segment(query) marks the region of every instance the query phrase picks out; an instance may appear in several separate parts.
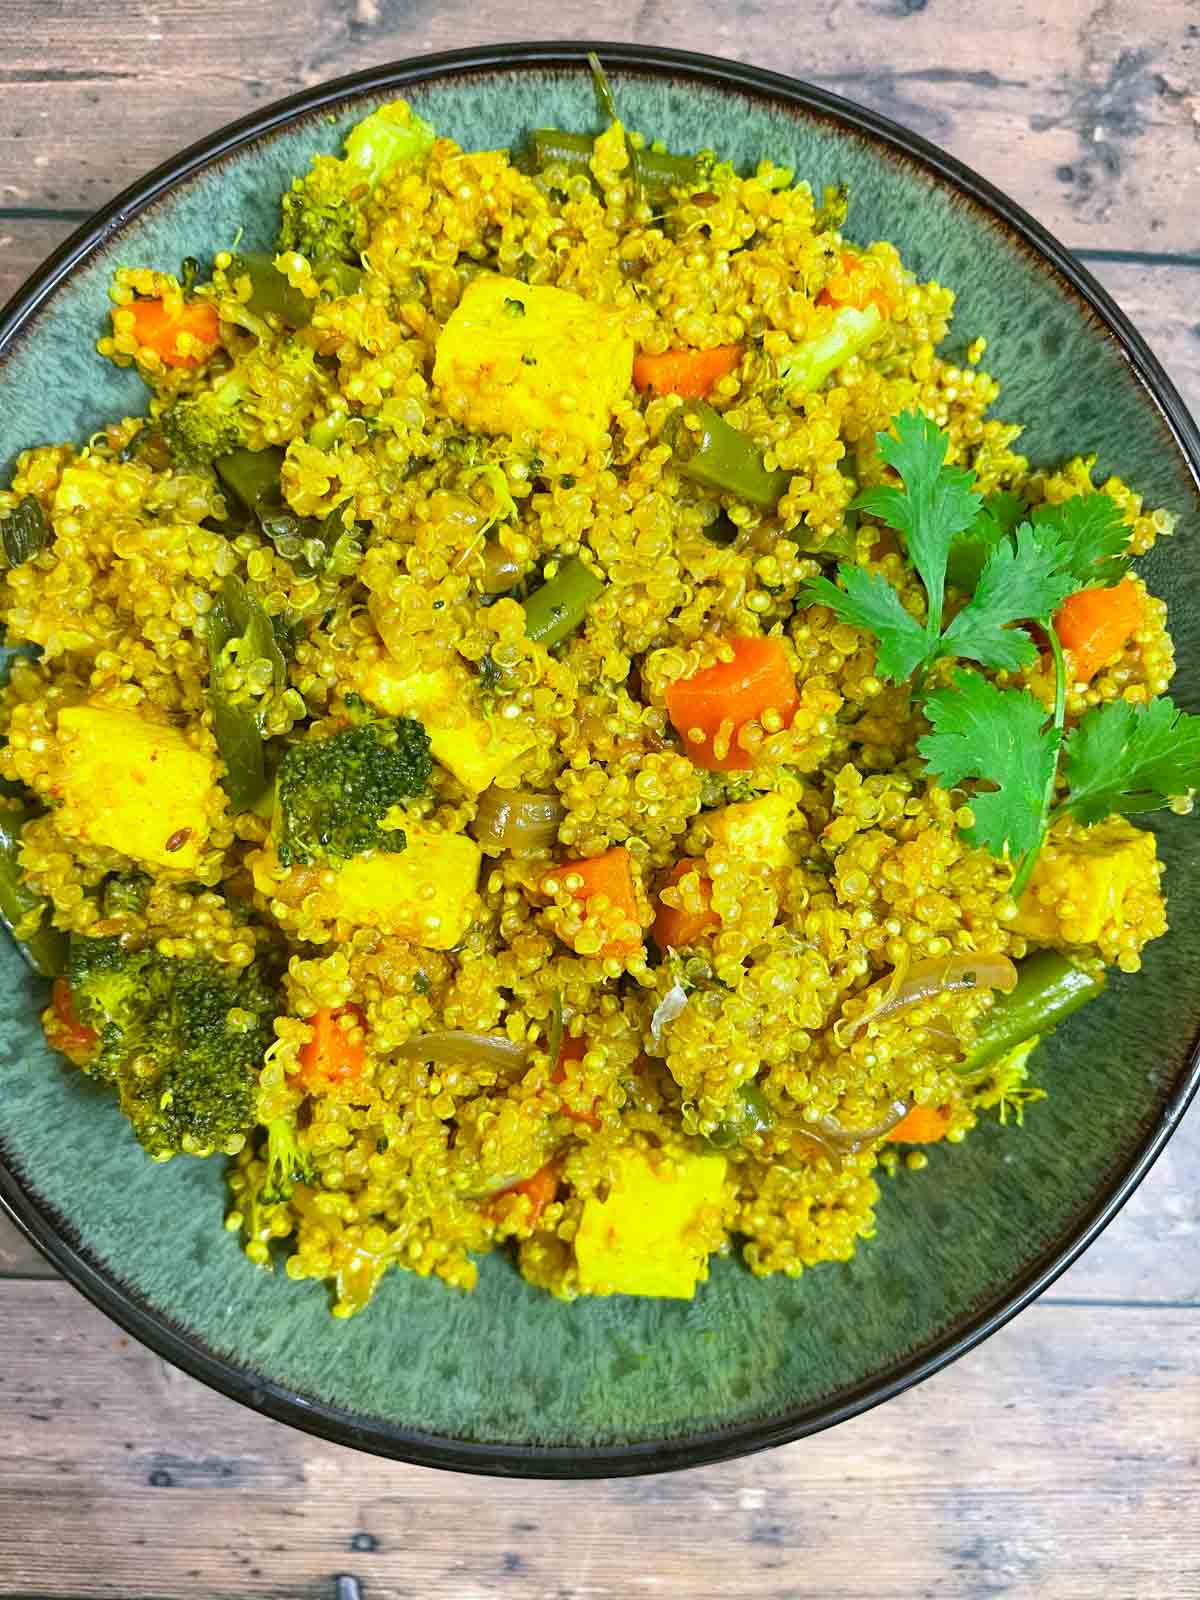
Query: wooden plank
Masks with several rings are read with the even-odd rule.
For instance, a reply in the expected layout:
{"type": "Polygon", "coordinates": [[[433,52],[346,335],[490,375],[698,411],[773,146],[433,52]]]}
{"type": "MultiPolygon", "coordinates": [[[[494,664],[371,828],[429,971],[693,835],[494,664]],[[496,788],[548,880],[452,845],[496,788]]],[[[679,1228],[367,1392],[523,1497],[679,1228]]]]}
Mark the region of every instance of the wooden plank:
{"type": "MultiPolygon", "coordinates": [[[[1200,266],[1172,263],[1160,264],[1090,261],[1089,268],[1128,313],[1158,355],[1193,412],[1200,416],[1200,266]]],[[[32,220],[0,217],[0,305],[16,290],[26,277],[78,225],[70,221],[32,220]]]]}
{"type": "Polygon", "coordinates": [[[73,1596],[276,1597],[335,1600],[337,1575],[358,1577],[365,1600],[440,1595],[462,1600],[602,1600],[660,1593],[705,1600],[754,1595],[762,1600],[910,1600],[916,1595],[1006,1596],[1008,1600],[1093,1600],[1200,1595],[1200,1528],[1188,1511],[1200,1410],[1200,1322],[1185,1312],[1037,1307],[948,1372],[855,1422],[786,1450],[672,1477],[579,1485],[482,1482],[373,1460],[272,1424],[212,1395],[124,1339],[64,1285],[6,1285],[0,1331],[0,1413],[7,1459],[0,1477],[0,1590],[73,1596]]]}
{"type": "Polygon", "coordinates": [[[1001,7],[984,0],[962,0],[950,11],[922,0],[831,0],[807,10],[804,25],[781,27],[779,9],[768,5],[722,6],[707,0],[614,0],[600,11],[587,0],[534,0],[516,17],[502,1],[274,0],[234,9],[226,0],[199,0],[158,8],[104,0],[88,5],[87,26],[64,25],[62,8],[40,0],[11,0],[1,9],[0,206],[47,205],[91,209],[181,146],[283,94],[378,62],[513,36],[634,40],[721,54],[812,80],[875,108],[949,149],[1010,192],[1058,233],[1080,244],[1194,251],[1198,244],[1193,207],[1177,203],[1198,162],[1200,33],[1192,0],[1147,0],[1135,10],[1091,0],[1018,0],[1001,7]]]}

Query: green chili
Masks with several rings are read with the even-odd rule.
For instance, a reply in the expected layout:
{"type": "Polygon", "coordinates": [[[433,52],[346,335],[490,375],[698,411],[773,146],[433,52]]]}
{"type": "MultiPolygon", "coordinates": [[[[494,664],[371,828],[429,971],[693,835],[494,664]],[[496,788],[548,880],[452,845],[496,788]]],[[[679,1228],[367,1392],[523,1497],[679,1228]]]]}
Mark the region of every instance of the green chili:
{"type": "Polygon", "coordinates": [[[775,1112],[762,1090],[753,1079],[740,1086],[730,1115],[705,1136],[708,1143],[718,1149],[732,1148],[751,1135],[770,1131],[775,1125],[775,1112]]]}
{"type": "Polygon", "coordinates": [[[1089,1000],[1101,993],[1105,985],[1104,973],[1084,970],[1056,952],[1042,951],[1026,958],[1019,966],[1017,986],[1007,995],[997,995],[993,1008],[985,1020],[970,1055],[955,1069],[965,1076],[973,1075],[992,1065],[1018,1045],[1035,1035],[1045,1035],[1089,1000]]]}
{"type": "MultiPolygon", "coordinates": [[[[273,315],[292,328],[304,327],[310,322],[317,303],[290,284],[287,276],[276,268],[273,254],[265,251],[238,252],[226,273],[231,283],[244,276],[250,280],[251,292],[246,304],[250,310],[261,316],[273,315]]],[[[360,270],[345,262],[330,261],[313,264],[313,274],[322,289],[330,288],[339,295],[351,294],[358,288],[362,277],[360,270]]]]}
{"type": "Polygon", "coordinates": [[[699,485],[730,494],[764,509],[773,509],[786,490],[791,476],[786,470],[767,471],[758,446],[705,403],[689,401],[675,413],[668,423],[664,435],[671,447],[681,475],[699,485]],[[692,423],[700,424],[697,433],[692,423]]]}
{"type": "Polygon", "coordinates": [[[209,697],[216,741],[226,772],[222,782],[234,811],[247,811],[261,800],[269,784],[266,756],[258,714],[250,702],[231,699],[223,685],[227,646],[242,643],[246,657],[269,661],[276,689],[284,685],[287,670],[270,618],[237,578],[228,576],[208,615],[207,635],[210,663],[209,697]]]}
{"type": "Polygon", "coordinates": [[[525,601],[526,635],[549,649],[561,642],[581,624],[590,605],[604,590],[605,582],[576,555],[564,563],[554,578],[545,583],[525,601]]]}
{"type": "Polygon", "coordinates": [[[23,805],[0,810],[0,920],[13,936],[22,954],[35,971],[45,977],[57,977],[66,970],[68,938],[65,933],[51,925],[49,901],[37,894],[23,881],[19,861],[22,829],[33,813],[23,805]]]}
{"type": "MultiPolygon", "coordinates": [[[[676,189],[692,190],[701,180],[702,166],[696,157],[678,155],[644,146],[637,153],[638,170],[644,196],[652,205],[665,203],[676,189]]],[[[582,176],[594,182],[590,164],[595,143],[593,135],[566,132],[556,129],[542,129],[532,133],[533,165],[539,172],[553,165],[563,166],[571,177],[582,176]]]]}

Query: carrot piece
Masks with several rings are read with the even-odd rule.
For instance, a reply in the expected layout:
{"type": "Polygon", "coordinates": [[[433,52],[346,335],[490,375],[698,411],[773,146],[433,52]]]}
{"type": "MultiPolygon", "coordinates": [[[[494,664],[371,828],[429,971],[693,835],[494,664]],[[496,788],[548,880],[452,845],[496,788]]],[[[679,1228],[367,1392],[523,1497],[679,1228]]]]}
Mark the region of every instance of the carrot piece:
{"type": "Polygon", "coordinates": [[[649,391],[656,395],[674,394],[686,398],[704,398],[718,380],[736,369],[742,358],[743,350],[741,345],[727,345],[705,350],[674,349],[658,354],[643,352],[636,357],[633,366],[633,383],[639,391],[649,391]]]}
{"type": "MultiPolygon", "coordinates": [[[[543,879],[560,883],[567,874],[582,881],[570,892],[581,907],[594,897],[603,896],[607,899],[609,908],[619,913],[619,920],[638,923],[639,910],[630,856],[624,846],[616,846],[597,857],[570,861],[550,869],[543,879]]],[[[600,956],[622,958],[637,949],[642,941],[618,939],[609,941],[601,947],[600,956]]]]}
{"type": "Polygon", "coordinates": [[[361,1008],[353,1003],[335,1008],[321,1008],[308,1021],[314,1035],[299,1051],[299,1060],[302,1078],[310,1086],[315,1079],[328,1084],[356,1079],[361,1075],[365,1060],[365,1017],[361,1008]],[[355,1026],[351,1029],[344,1028],[341,1018],[352,1017],[355,1026]]]}
{"type": "Polygon", "coordinates": [[[781,727],[789,726],[799,705],[795,679],[782,643],[776,638],[739,637],[730,641],[734,659],[717,663],[671,685],[666,690],[666,704],[671,723],[683,739],[687,755],[698,767],[718,771],[747,769],[753,765],[753,756],[738,745],[737,735],[749,721],[761,721],[769,710],[779,715],[781,727]]]}
{"type": "Polygon", "coordinates": [[[497,1199],[509,1194],[525,1195],[531,1201],[527,1222],[530,1227],[535,1227],[545,1209],[556,1199],[558,1188],[558,1175],[556,1163],[550,1162],[531,1175],[506,1189],[497,1199]]]}
{"type": "Polygon", "coordinates": [[[1144,621],[1144,608],[1141,592],[1132,578],[1126,577],[1114,587],[1082,590],[1069,597],[1056,614],[1054,621],[1055,630],[1063,647],[1071,651],[1075,680],[1089,682],[1099,669],[1119,653],[1144,621]]]}
{"type": "Polygon", "coordinates": [[[940,1107],[914,1105],[901,1121],[887,1135],[888,1142],[907,1143],[930,1143],[939,1141],[944,1137],[949,1127],[953,1109],[950,1103],[940,1107]]]}
{"type": "MultiPolygon", "coordinates": [[[[560,1085],[567,1080],[566,1063],[580,1061],[586,1053],[588,1046],[587,1038],[566,1036],[563,1040],[556,1065],[550,1077],[550,1082],[555,1085],[560,1085]]],[[[586,1123],[595,1131],[600,1131],[601,1121],[595,1110],[596,1100],[590,1112],[580,1111],[565,1104],[561,1106],[562,1113],[571,1120],[586,1123]]]]}
{"type": "Polygon", "coordinates": [[[69,983],[65,977],[59,977],[54,980],[51,999],[53,1018],[48,1041],[76,1065],[81,1065],[91,1056],[99,1039],[97,1031],[81,1022],[76,1013],[69,983]]]}
{"type": "Polygon", "coordinates": [[[217,342],[219,334],[219,320],[216,308],[204,300],[182,304],[177,311],[169,311],[163,298],[136,299],[129,308],[134,315],[134,330],[140,346],[154,351],[166,365],[179,368],[192,368],[200,366],[217,342]],[[188,334],[192,342],[181,350],[178,342],[181,334],[188,334]]]}
{"type": "Polygon", "coordinates": [[[660,950],[689,947],[712,928],[720,925],[720,918],[711,908],[711,886],[702,861],[684,858],[672,868],[662,887],[675,886],[691,871],[699,875],[700,893],[704,908],[697,912],[664,904],[660,893],[652,932],[654,939],[660,950]]]}

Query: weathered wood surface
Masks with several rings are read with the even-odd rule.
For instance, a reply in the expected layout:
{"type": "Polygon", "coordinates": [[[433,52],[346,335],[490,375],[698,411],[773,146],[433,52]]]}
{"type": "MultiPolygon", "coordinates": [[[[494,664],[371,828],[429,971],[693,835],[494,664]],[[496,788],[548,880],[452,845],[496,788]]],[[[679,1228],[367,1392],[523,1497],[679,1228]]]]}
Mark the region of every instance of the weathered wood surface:
{"type": "MultiPolygon", "coordinates": [[[[364,1600],[625,1600],[629,1595],[820,1600],[1003,1596],[1015,1600],[1200,1600],[1200,1541],[1194,1509],[1200,1423],[1200,1112],[1193,1113],[1147,1181],[1103,1239],[1033,1309],[947,1373],[840,1430],[762,1457],[667,1479],[570,1486],[487,1483],[373,1461],[271,1424],[208,1392],[130,1342],[54,1275],[13,1230],[0,1224],[0,1595],[347,1600],[338,1575],[356,1577],[364,1600]]],[[[978,167],[1080,252],[1146,334],[1193,408],[1200,411],[1200,21],[1194,0],[812,0],[800,7],[767,0],[532,1],[519,11],[485,0],[91,0],[2,0],[0,29],[0,301],[83,216],[174,150],[255,106],[324,78],[424,51],[523,36],[634,39],[724,54],[808,78],[893,115],[978,167]]]]}
{"type": "Polygon", "coordinates": [[[1013,0],[810,0],[796,7],[760,0],[718,5],[709,0],[534,1],[518,9],[492,0],[267,0],[245,6],[226,0],[95,0],[81,11],[58,0],[8,0],[0,9],[0,205],[90,209],[173,150],[273,98],[336,75],[420,53],[521,37],[633,39],[733,57],[806,78],[872,106],[951,149],[1031,207],[1044,222],[1077,245],[1197,252],[1196,207],[1184,203],[1184,186],[1196,179],[1200,18],[1192,0],[1013,0]]]}
{"type": "Polygon", "coordinates": [[[364,1600],[613,1600],[660,1595],[702,1600],[911,1600],[918,1596],[996,1597],[1012,1600],[1192,1600],[1200,1593],[1200,1527],[1194,1515],[1200,1325],[1193,1311],[1093,1309],[1084,1320],[1073,1308],[1040,1305],[994,1338],[983,1352],[874,1412],[830,1433],[760,1457],[667,1478],[570,1485],[484,1482],[372,1460],[276,1426],[213,1395],[126,1340],[63,1285],[9,1285],[0,1326],[0,1400],[8,1424],[0,1493],[0,1582],[23,1595],[338,1600],[337,1577],[356,1577],[364,1600]]]}

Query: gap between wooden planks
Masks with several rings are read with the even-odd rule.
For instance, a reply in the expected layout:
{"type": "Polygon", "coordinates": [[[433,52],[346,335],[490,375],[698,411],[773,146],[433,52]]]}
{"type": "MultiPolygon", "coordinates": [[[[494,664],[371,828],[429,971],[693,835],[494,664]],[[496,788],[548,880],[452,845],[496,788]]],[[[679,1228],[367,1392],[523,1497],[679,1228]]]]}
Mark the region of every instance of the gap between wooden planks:
{"type": "Polygon", "coordinates": [[[527,0],[518,13],[506,0],[266,0],[248,7],[217,0],[141,5],[129,0],[95,0],[66,27],[61,6],[41,0],[7,0],[0,10],[0,205],[48,205],[91,210],[176,149],[286,93],[389,60],[514,37],[631,40],[723,55],[816,82],[882,112],[952,151],[1026,205],[1060,236],[1088,246],[1196,251],[1195,207],[1180,201],[1200,172],[1200,22],[1193,0],[1054,0],[1014,0],[1000,7],[991,0],[813,0],[797,10],[772,0],[611,0],[601,9],[587,0],[527,0]]]}
{"type": "Polygon", "coordinates": [[[684,1595],[690,1600],[903,1600],[942,1594],[1028,1600],[1192,1600],[1200,1593],[1200,1525],[1193,1514],[1200,1398],[1200,1320],[1186,1311],[1043,1307],[1004,1329],[980,1351],[876,1411],[821,1436],[750,1459],[668,1477],[572,1485],[483,1481],[375,1460],[281,1427],[216,1396],[125,1339],[64,1284],[6,1285],[0,1327],[0,1405],[7,1461],[0,1479],[0,1589],[5,1593],[219,1600],[224,1596],[335,1600],[337,1574],[357,1576],[364,1600],[605,1600],[684,1595]]]}

